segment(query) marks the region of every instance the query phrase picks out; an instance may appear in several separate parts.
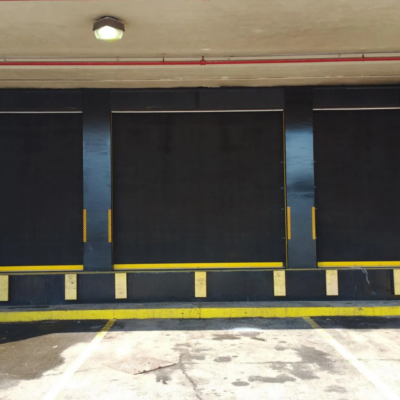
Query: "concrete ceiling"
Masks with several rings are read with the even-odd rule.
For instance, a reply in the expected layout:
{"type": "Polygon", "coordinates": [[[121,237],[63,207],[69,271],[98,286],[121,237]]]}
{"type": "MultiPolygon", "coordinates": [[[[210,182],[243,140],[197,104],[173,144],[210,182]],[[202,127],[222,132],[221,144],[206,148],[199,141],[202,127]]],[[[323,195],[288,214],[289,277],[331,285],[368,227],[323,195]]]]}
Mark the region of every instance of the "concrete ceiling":
{"type": "MultiPolygon", "coordinates": [[[[188,0],[40,1],[0,1],[0,56],[2,61],[59,60],[111,60],[132,59],[170,60],[207,59],[282,57],[280,56],[306,57],[332,54],[334,58],[344,54],[381,53],[400,53],[400,0],[188,0]],[[124,37],[120,42],[108,43],[97,41],[91,31],[94,20],[103,15],[111,15],[124,20],[126,28],[124,37]]],[[[189,66],[0,66],[0,87],[167,87],[200,86],[259,86],[325,84],[379,84],[400,82],[400,61],[384,62],[302,64],[189,66]]]]}

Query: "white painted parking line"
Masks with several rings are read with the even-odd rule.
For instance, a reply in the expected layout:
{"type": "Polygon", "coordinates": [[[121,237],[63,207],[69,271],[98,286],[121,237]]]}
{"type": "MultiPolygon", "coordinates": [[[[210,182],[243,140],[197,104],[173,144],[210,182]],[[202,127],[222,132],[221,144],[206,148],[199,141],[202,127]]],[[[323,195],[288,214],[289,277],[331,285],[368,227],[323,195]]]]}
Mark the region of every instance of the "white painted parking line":
{"type": "Polygon", "coordinates": [[[115,320],[109,320],[90,343],[81,353],[67,368],[58,380],[47,394],[43,398],[43,400],[55,400],[60,393],[68,382],[84,363],[89,357],[103,339],[108,332],[114,324],[115,320]]]}
{"type": "Polygon", "coordinates": [[[316,329],[319,334],[344,358],[366,378],[374,385],[379,392],[389,400],[400,400],[400,396],[384,383],[369,369],[348,350],[341,344],[336,340],[325,330],[319,325],[315,321],[308,317],[304,317],[304,319],[312,328],[316,329]]]}

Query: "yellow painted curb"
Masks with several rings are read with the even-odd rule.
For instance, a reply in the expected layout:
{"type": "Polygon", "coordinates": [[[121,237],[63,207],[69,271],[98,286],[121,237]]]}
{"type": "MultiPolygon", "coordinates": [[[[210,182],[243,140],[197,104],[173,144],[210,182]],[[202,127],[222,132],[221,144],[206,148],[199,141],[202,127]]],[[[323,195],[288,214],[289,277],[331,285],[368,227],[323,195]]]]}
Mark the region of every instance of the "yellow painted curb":
{"type": "Polygon", "coordinates": [[[202,319],[225,318],[291,318],[314,317],[340,317],[363,316],[400,316],[400,306],[378,306],[374,307],[264,307],[212,308],[202,307],[184,308],[129,309],[80,310],[27,311],[12,311],[0,312],[0,323],[15,322],[28,322],[50,320],[83,320],[136,319],[202,319]]]}

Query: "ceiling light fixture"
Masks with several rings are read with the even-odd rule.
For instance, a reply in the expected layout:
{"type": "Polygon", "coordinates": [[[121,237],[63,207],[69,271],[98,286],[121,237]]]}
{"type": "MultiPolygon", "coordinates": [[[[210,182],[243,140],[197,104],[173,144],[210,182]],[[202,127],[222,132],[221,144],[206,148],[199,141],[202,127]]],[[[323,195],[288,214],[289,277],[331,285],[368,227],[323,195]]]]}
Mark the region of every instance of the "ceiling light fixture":
{"type": "Polygon", "coordinates": [[[93,28],[94,33],[96,38],[103,41],[111,42],[116,41],[121,39],[125,30],[124,23],[116,18],[108,16],[106,16],[99,19],[94,23],[93,28]]]}

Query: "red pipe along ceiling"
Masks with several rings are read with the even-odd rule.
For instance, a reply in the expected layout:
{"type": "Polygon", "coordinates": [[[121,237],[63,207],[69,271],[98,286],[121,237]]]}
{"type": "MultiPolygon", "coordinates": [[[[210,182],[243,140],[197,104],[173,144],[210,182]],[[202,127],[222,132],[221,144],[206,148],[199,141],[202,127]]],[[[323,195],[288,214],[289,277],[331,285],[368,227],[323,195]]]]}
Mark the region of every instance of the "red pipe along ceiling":
{"type": "Polygon", "coordinates": [[[345,63],[352,62],[356,63],[365,62],[381,62],[400,61],[400,56],[396,57],[366,57],[320,58],[301,58],[245,60],[212,60],[208,61],[203,58],[198,61],[110,61],[8,61],[0,62],[0,66],[196,66],[219,65],[248,65],[271,64],[297,64],[312,63],[316,64],[321,63],[345,63]]]}

